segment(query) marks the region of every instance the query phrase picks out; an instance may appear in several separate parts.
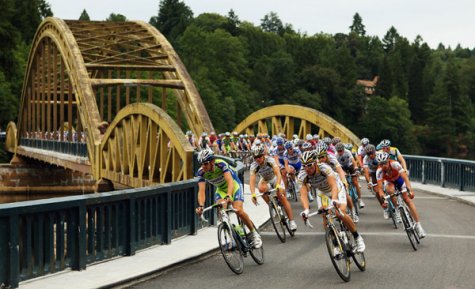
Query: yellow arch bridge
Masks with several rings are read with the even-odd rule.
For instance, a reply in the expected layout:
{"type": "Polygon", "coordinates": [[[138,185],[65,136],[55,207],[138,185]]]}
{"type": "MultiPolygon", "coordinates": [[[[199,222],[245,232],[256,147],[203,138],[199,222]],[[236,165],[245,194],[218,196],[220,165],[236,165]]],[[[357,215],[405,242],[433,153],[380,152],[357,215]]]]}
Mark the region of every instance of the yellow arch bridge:
{"type": "MultiPolygon", "coordinates": [[[[193,178],[192,159],[193,149],[185,137],[182,128],[188,127],[197,135],[214,129],[197,89],[174,49],[161,33],[145,22],[102,22],[63,20],[56,18],[46,18],[37,30],[29,56],[19,111],[18,124],[11,122],[7,128],[6,144],[7,150],[23,160],[31,159],[91,175],[96,180],[102,179],[130,187],[139,187],[193,178]],[[167,112],[173,111],[173,119],[167,112]]],[[[309,108],[291,105],[279,105],[262,109],[252,114],[240,123],[234,130],[240,132],[265,132],[270,133],[285,132],[288,137],[296,133],[302,138],[308,133],[317,133],[321,136],[340,136],[344,142],[358,143],[359,139],[353,133],[325,114],[309,108]]]]}

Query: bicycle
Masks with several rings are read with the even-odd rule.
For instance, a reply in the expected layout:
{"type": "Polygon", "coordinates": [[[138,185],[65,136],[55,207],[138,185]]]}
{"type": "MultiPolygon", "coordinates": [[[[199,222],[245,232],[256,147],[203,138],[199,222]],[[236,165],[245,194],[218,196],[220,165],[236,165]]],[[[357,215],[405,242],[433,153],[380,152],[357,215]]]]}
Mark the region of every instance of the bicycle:
{"type": "Polygon", "coordinates": [[[291,174],[287,173],[287,191],[290,197],[288,198],[293,200],[296,202],[298,201],[297,190],[297,185],[295,179],[295,174],[291,174]]]}
{"type": "Polygon", "coordinates": [[[218,242],[220,250],[227,265],[236,274],[242,274],[244,267],[244,262],[243,258],[248,256],[248,252],[254,261],[259,265],[264,264],[264,250],[262,245],[260,248],[255,248],[251,245],[250,232],[247,227],[243,224],[242,220],[237,216],[236,211],[230,203],[226,209],[222,203],[216,203],[203,209],[201,219],[205,222],[209,222],[204,216],[205,212],[214,208],[218,209],[218,218],[219,222],[217,236],[218,234],[218,242]]]}
{"type": "MultiPolygon", "coordinates": [[[[387,210],[389,218],[392,220],[394,228],[396,229],[398,228],[396,216],[396,209],[392,203],[392,202],[389,201],[388,203],[389,203],[388,207],[384,210],[387,210]]],[[[369,183],[370,187],[370,191],[376,196],[377,192],[374,191],[374,187],[378,185],[377,184],[369,183]]],[[[390,197],[387,195],[384,198],[386,199],[390,197]]],[[[384,193],[386,194],[386,192],[384,188],[383,189],[384,193]]]]}
{"type": "MultiPolygon", "coordinates": [[[[389,194],[388,198],[395,196],[397,199],[397,209],[399,210],[403,223],[404,229],[414,250],[417,251],[417,247],[420,242],[419,238],[415,229],[416,222],[414,220],[407,205],[404,201],[402,197],[402,192],[396,188],[394,194],[389,194]]],[[[409,189],[408,192],[409,195],[409,189]]]]}
{"type": "Polygon", "coordinates": [[[356,188],[355,187],[352,181],[352,176],[346,174],[346,178],[348,185],[348,192],[350,196],[352,199],[354,206],[353,205],[356,215],[360,216],[359,215],[359,199],[356,188]]]}
{"type": "Polygon", "coordinates": [[[273,226],[278,238],[282,243],[286,243],[286,229],[291,236],[295,236],[295,232],[290,229],[289,220],[286,211],[278,197],[276,193],[277,189],[273,189],[268,191],[257,195],[257,196],[268,195],[269,197],[269,211],[273,226]]]}
{"type": "Polygon", "coordinates": [[[356,252],[356,242],[353,235],[346,227],[341,220],[337,217],[336,212],[342,215],[341,210],[333,204],[329,205],[330,200],[326,195],[318,194],[322,201],[323,208],[309,214],[304,220],[305,225],[313,228],[308,218],[315,215],[324,214],[326,219],[325,230],[325,238],[328,252],[333,265],[338,274],[342,280],[349,283],[351,276],[351,272],[350,268],[351,260],[352,259],[361,272],[366,270],[366,262],[364,252],[356,252]],[[339,225],[336,224],[335,219],[338,221],[339,225]]]}

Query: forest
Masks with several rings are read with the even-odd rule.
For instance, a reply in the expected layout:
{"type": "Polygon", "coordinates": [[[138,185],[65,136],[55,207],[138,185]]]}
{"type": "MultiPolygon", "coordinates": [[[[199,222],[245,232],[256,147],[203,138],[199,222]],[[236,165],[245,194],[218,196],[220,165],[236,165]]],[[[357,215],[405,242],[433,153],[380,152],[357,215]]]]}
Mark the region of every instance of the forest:
{"type": "MultiPolygon", "coordinates": [[[[156,15],[150,15],[149,23],[166,36],[181,58],[197,87],[217,132],[230,130],[252,112],[271,105],[287,103],[305,106],[324,112],[350,129],[360,138],[366,137],[376,144],[383,138],[389,138],[403,153],[467,159],[475,159],[475,48],[445,46],[442,42],[433,49],[419,36],[412,40],[400,35],[395,27],[389,27],[383,38],[366,34],[364,21],[356,10],[353,19],[348,19],[348,32],[333,34],[321,33],[310,35],[295,30],[291,24],[282,22],[274,11],[264,15],[258,25],[242,19],[231,10],[225,15],[205,13],[196,16],[184,2],[177,0],[162,0],[157,3],[156,15]],[[378,80],[375,90],[368,94],[356,80],[373,80],[377,75],[378,80]]],[[[0,128],[4,129],[9,121],[16,120],[28,53],[37,27],[46,16],[53,16],[54,7],[44,0],[2,0],[0,12],[0,119],[0,128]]],[[[126,21],[127,15],[111,13],[108,18],[93,20],[126,21]]],[[[90,20],[85,9],[77,19],[90,20]]]]}

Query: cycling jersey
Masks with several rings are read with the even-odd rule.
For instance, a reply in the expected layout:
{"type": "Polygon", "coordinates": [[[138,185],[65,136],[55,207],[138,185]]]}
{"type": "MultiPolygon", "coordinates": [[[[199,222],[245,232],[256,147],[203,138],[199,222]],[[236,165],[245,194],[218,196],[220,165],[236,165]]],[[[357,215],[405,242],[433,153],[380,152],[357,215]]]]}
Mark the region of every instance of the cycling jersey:
{"type": "Polygon", "coordinates": [[[364,168],[368,168],[370,173],[375,173],[378,168],[378,163],[376,159],[375,158],[373,159],[367,155],[366,155],[363,160],[363,166],[364,168]]]}
{"type": "Polygon", "coordinates": [[[322,192],[327,194],[331,194],[331,188],[328,182],[327,176],[334,176],[337,186],[338,194],[338,198],[340,203],[346,204],[346,193],[345,188],[343,184],[337,175],[328,164],[324,163],[317,163],[317,167],[315,173],[312,175],[308,175],[304,169],[299,173],[298,178],[299,178],[298,182],[304,185],[309,185],[317,189],[322,192]]]}
{"type": "Polygon", "coordinates": [[[226,197],[227,193],[228,185],[224,177],[224,173],[230,172],[233,179],[234,188],[232,200],[236,201],[237,200],[244,201],[244,197],[243,193],[242,184],[238,177],[236,173],[225,161],[220,159],[216,159],[212,171],[206,172],[201,168],[197,171],[196,175],[199,179],[198,182],[204,182],[206,181],[213,185],[217,187],[215,198],[217,200],[226,197]]]}
{"type": "Polygon", "coordinates": [[[260,176],[264,181],[268,182],[272,180],[275,176],[274,172],[274,168],[276,165],[274,158],[269,156],[266,156],[264,162],[260,165],[255,161],[251,164],[250,169],[250,174],[256,174],[260,176]]]}
{"type": "Polygon", "coordinates": [[[397,180],[400,176],[400,173],[405,171],[404,170],[399,162],[391,160],[389,160],[389,170],[387,171],[383,170],[381,166],[377,168],[376,174],[377,181],[382,180],[393,182],[397,180]]]}
{"type": "Polygon", "coordinates": [[[293,166],[297,172],[299,171],[301,167],[301,163],[300,159],[302,154],[300,150],[297,148],[293,148],[293,152],[290,155],[287,149],[284,153],[284,160],[287,160],[289,165],[293,166]]]}
{"type": "Polygon", "coordinates": [[[349,150],[345,149],[343,154],[341,156],[338,152],[336,156],[336,157],[341,166],[345,169],[351,166],[353,166],[353,159],[354,159],[352,154],[349,150]]]}
{"type": "MultiPolygon", "coordinates": [[[[389,154],[389,158],[396,161],[398,160],[398,156],[401,155],[400,151],[395,147],[390,147],[390,149],[387,153],[389,154]]],[[[382,147],[381,149],[379,144],[377,148],[377,150],[382,150],[382,147]]]]}
{"type": "Polygon", "coordinates": [[[283,165],[284,165],[284,154],[286,151],[284,147],[280,148],[277,146],[271,150],[270,155],[273,156],[277,156],[280,164],[283,165]]]}

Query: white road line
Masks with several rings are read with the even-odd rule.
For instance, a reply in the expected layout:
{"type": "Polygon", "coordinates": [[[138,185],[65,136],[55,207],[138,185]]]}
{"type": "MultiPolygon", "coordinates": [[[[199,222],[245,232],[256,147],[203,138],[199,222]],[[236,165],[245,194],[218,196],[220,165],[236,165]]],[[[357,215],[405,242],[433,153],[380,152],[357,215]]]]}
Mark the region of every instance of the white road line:
{"type": "MultiPolygon", "coordinates": [[[[433,238],[437,238],[460,239],[474,239],[475,241],[475,235],[459,235],[437,234],[427,234],[427,237],[433,238]]],[[[380,236],[384,237],[399,236],[407,236],[406,233],[400,232],[362,232],[363,237],[364,236],[380,236]]],[[[324,235],[324,232],[298,232],[297,230],[296,235],[299,236],[317,236],[324,235]]],[[[260,232],[261,235],[266,236],[275,236],[275,232],[260,232]]]]}

